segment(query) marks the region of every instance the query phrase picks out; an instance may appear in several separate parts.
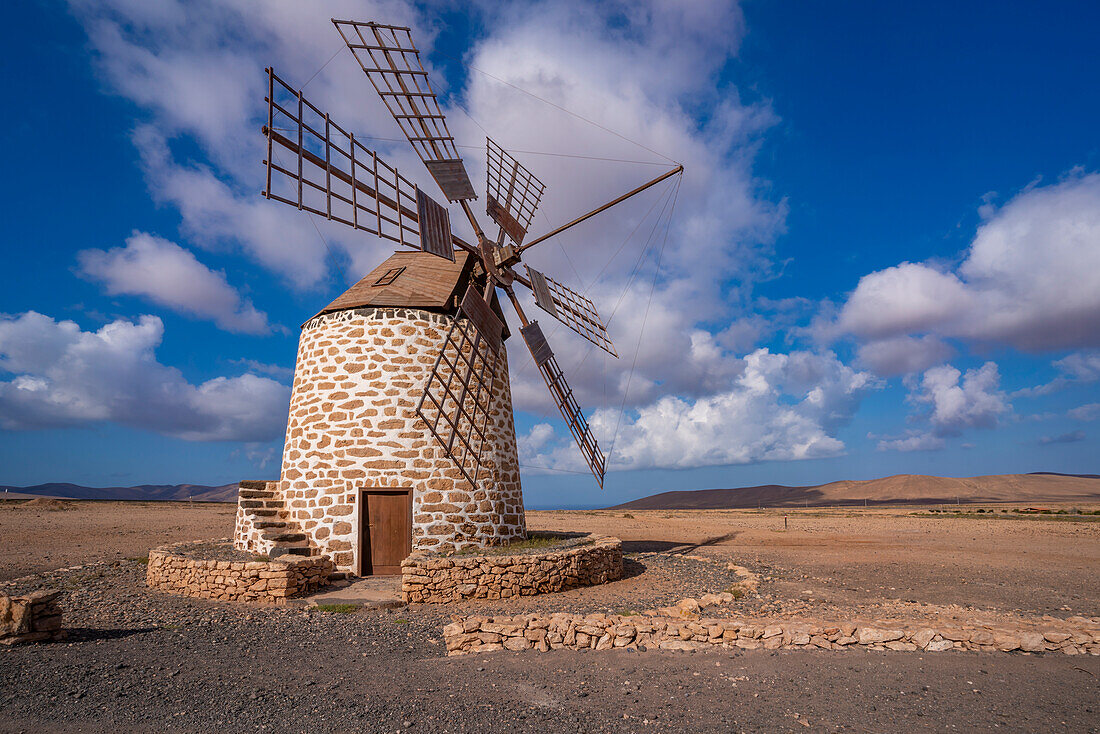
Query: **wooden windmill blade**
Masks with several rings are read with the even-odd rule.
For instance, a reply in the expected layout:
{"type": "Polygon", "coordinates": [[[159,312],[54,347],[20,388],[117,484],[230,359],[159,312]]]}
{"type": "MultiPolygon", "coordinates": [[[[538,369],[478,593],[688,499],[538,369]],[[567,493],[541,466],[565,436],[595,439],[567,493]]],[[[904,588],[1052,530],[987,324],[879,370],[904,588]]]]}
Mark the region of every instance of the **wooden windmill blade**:
{"type": "Polygon", "coordinates": [[[575,332],[613,356],[618,357],[607,330],[591,300],[559,283],[546,275],[525,265],[535,299],[538,306],[575,332]]]}
{"type": "Polygon", "coordinates": [[[448,212],[374,152],[368,149],[277,75],[268,68],[268,121],[263,130],[268,142],[264,196],[374,235],[453,260],[456,241],[451,232],[448,212]]]}
{"type": "Polygon", "coordinates": [[[449,201],[456,202],[477,197],[422,63],[409,28],[376,23],[331,19],[336,28],[405,135],[449,201]]]}
{"type": "Polygon", "coordinates": [[[486,431],[491,407],[494,401],[494,389],[502,346],[503,325],[484,298],[471,285],[466,292],[423,389],[416,411],[444,451],[450,456],[466,478],[475,487],[483,465],[483,451],[490,441],[486,431]]]}
{"type": "Polygon", "coordinates": [[[503,234],[507,234],[517,246],[522,244],[545,189],[544,184],[505,150],[487,136],[487,214],[501,227],[500,245],[503,234]]]}
{"type": "MultiPolygon", "coordinates": [[[[606,465],[606,460],[584,417],[547,341],[540,328],[537,321],[532,321],[521,327],[521,332],[531,355],[575,441],[598,484],[602,489],[606,465]]],[[[513,299],[513,304],[518,308],[518,303],[513,299]]]]}

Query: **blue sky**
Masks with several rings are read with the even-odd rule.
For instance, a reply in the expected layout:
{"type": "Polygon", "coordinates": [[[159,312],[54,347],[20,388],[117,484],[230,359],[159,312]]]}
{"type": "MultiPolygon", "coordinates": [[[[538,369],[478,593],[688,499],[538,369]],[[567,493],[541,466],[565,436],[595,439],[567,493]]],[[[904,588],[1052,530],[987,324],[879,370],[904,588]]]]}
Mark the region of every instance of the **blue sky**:
{"type": "Polygon", "coordinates": [[[1100,377],[1100,100],[1095,93],[1100,54],[1089,32],[1100,20],[1096,5],[809,3],[576,4],[568,2],[413,6],[397,3],[271,4],[259,15],[237,0],[147,3],[21,3],[4,28],[8,153],[4,178],[6,282],[0,296],[0,483],[67,481],[93,485],[189,482],[215,484],[276,475],[298,325],[388,254],[387,246],[261,199],[263,66],[302,85],[311,99],[410,173],[419,166],[347,52],[341,53],[329,15],[406,22],[417,34],[476,181],[483,175],[480,124],[518,157],[549,184],[538,233],[662,171],[651,149],[686,164],[679,190],[663,185],[531,252],[531,263],[590,294],[610,323],[622,360],[604,359],[563,329],[548,333],[605,449],[614,445],[606,490],[598,492],[517,343],[509,346],[528,506],[603,505],[657,491],[768,483],[800,484],[901,473],[968,475],[1033,471],[1096,472],[1100,377]],[[645,145],[633,145],[501,84],[502,78],[645,145]],[[619,157],[645,163],[591,161],[541,153],[619,157]]]}

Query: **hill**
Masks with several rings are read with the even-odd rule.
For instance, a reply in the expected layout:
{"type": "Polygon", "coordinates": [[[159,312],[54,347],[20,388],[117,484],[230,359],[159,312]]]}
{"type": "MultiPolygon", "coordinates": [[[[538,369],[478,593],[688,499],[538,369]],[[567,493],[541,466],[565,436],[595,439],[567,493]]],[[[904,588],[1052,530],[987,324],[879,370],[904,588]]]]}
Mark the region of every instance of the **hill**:
{"type": "Polygon", "coordinates": [[[870,480],[846,480],[811,486],[764,485],[751,487],[664,492],[617,505],[607,509],[729,509],[767,507],[815,507],[841,505],[925,504],[1014,502],[1027,503],[1060,502],[1100,502],[1100,478],[1095,475],[1070,475],[1046,473],[953,478],[919,475],[898,475],[870,480]]]}
{"type": "Polygon", "coordinates": [[[129,487],[110,487],[96,488],[67,483],[47,483],[27,487],[5,486],[0,484],[0,499],[23,497],[50,497],[68,499],[159,501],[167,500],[188,501],[235,502],[237,495],[237,483],[215,486],[187,484],[167,485],[141,485],[129,487]]]}

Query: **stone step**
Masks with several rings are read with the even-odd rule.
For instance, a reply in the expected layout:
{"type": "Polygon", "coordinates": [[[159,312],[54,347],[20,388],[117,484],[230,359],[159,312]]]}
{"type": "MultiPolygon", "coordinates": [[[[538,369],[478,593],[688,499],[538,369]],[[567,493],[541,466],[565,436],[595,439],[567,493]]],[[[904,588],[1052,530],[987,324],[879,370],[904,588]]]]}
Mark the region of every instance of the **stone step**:
{"type": "Polygon", "coordinates": [[[330,581],[341,581],[345,580],[349,577],[350,573],[343,571],[335,571],[330,574],[330,581]]]}
{"type": "Polygon", "coordinates": [[[253,526],[257,529],[280,529],[288,527],[288,523],[282,520],[260,520],[253,522],[253,526]]]}
{"type": "Polygon", "coordinates": [[[266,541],[270,541],[277,544],[305,542],[307,538],[304,533],[282,529],[270,530],[261,532],[261,538],[266,541]]]}
{"type": "Polygon", "coordinates": [[[246,513],[254,516],[263,517],[274,517],[278,514],[277,510],[271,509],[265,509],[245,508],[246,513]]]}
{"type": "Polygon", "coordinates": [[[285,546],[277,545],[272,547],[268,557],[274,558],[286,554],[305,556],[309,557],[317,555],[311,547],[307,546],[285,546]]]}
{"type": "Polygon", "coordinates": [[[243,480],[238,483],[239,489],[262,490],[267,490],[271,482],[264,480],[243,480]]]}
{"type": "Polygon", "coordinates": [[[274,499],[275,494],[273,491],[263,490],[240,489],[238,493],[240,499],[259,500],[267,500],[274,499]]]}

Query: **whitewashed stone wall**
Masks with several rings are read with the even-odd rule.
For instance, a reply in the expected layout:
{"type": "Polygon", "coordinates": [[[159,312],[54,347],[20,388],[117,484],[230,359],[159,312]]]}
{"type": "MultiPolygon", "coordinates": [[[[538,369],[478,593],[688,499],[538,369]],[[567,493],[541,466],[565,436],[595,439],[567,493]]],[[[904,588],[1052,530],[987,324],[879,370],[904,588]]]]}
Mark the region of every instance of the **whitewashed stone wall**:
{"type": "Polygon", "coordinates": [[[308,535],[310,544],[332,559],[340,570],[356,570],[359,548],[359,491],[366,488],[411,488],[413,492],[413,548],[426,549],[457,548],[500,544],[526,535],[506,355],[502,359],[494,387],[496,398],[490,414],[484,470],[475,490],[439,446],[415,412],[416,403],[449,329],[450,318],[418,309],[364,308],[319,315],[303,326],[299,344],[279,489],[286,517],[308,535]]]}

